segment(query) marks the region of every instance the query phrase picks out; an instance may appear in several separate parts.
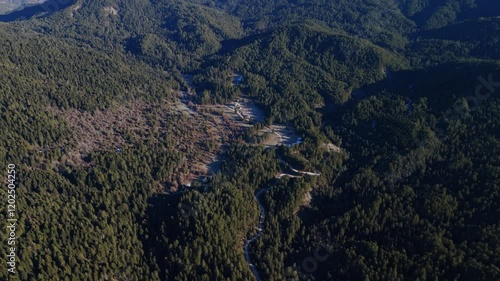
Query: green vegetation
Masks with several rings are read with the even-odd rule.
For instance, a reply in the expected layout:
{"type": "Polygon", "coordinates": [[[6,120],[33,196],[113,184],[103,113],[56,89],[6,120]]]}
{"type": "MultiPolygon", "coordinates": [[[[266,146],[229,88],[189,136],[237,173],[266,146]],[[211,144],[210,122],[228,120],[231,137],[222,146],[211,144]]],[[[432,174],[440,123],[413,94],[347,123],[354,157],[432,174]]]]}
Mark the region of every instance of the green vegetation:
{"type": "MultiPolygon", "coordinates": [[[[263,280],[500,280],[500,218],[499,121],[500,62],[498,44],[500,5],[494,0],[417,0],[295,1],[116,0],[104,1],[78,0],[67,8],[21,20],[23,10],[10,15],[20,20],[0,23],[0,155],[2,172],[10,162],[16,165],[18,229],[16,278],[26,280],[256,280],[242,252],[245,241],[256,233],[260,212],[254,194],[265,188],[260,198],[266,211],[262,235],[250,246],[250,257],[263,280]],[[245,96],[258,104],[267,116],[263,122],[223,140],[219,149],[209,137],[192,140],[196,146],[187,146],[192,130],[202,130],[207,137],[214,121],[207,117],[191,118],[198,109],[190,104],[188,109],[178,106],[177,91],[191,87],[182,76],[193,73],[194,95],[187,98],[198,104],[224,104],[245,96]],[[265,148],[258,145],[260,128],[277,123],[293,127],[304,142],[290,147],[265,148]],[[186,186],[181,181],[193,158],[218,152],[223,168],[186,186]],[[104,124],[110,129],[88,132],[110,143],[82,148],[81,131],[77,133],[75,120],[89,115],[113,116],[113,120],[100,120],[92,129],[104,124]],[[127,118],[120,119],[119,109],[131,105],[127,118]],[[243,75],[242,83],[233,84],[234,75],[243,75]],[[299,173],[309,170],[314,176],[299,173]]],[[[0,252],[5,258],[8,248],[1,246],[0,252]]],[[[9,278],[5,269],[0,274],[2,280],[9,278]]],[[[6,212],[0,212],[0,220],[6,221],[6,212]]],[[[4,234],[1,245],[8,244],[4,234]]]]}
{"type": "Polygon", "coordinates": [[[345,102],[353,89],[383,79],[386,71],[400,70],[405,67],[405,59],[366,41],[325,31],[316,26],[295,25],[290,27],[278,29],[258,36],[254,39],[244,39],[245,43],[231,42],[233,46],[244,45],[231,50],[222,57],[216,55],[214,66],[207,67],[205,72],[195,77],[196,81],[204,86],[202,102],[222,103],[233,100],[243,92],[255,100],[266,109],[269,122],[292,122],[300,131],[319,126],[321,118],[315,110],[328,104],[345,102]],[[232,86],[229,77],[232,72],[243,74],[246,86],[240,90],[232,86]]]}

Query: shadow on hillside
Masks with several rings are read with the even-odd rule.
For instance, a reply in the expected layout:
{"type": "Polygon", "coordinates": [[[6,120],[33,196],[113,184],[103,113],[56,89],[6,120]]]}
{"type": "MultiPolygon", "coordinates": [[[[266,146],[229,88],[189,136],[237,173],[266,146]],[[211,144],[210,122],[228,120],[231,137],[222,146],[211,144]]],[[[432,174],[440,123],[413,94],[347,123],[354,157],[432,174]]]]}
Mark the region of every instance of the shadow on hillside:
{"type": "MultiPolygon", "coordinates": [[[[169,245],[174,243],[174,241],[182,241],[180,223],[184,222],[178,218],[179,214],[179,206],[182,193],[175,194],[162,194],[151,197],[148,201],[148,207],[146,211],[146,218],[144,227],[146,232],[141,239],[143,246],[145,258],[150,259],[149,264],[158,266],[160,280],[167,280],[167,274],[171,277],[178,273],[172,264],[167,264],[165,259],[167,255],[174,254],[169,251],[169,245]]],[[[182,212],[188,218],[191,207],[190,206],[181,206],[182,212]]],[[[153,267],[151,270],[155,270],[153,267]]]]}
{"type": "Polygon", "coordinates": [[[479,77],[487,78],[491,74],[496,82],[500,76],[500,69],[493,63],[458,62],[445,63],[438,66],[414,70],[404,70],[391,73],[384,79],[371,84],[353,90],[349,100],[345,103],[336,105],[330,101],[326,101],[327,106],[321,109],[321,113],[325,116],[332,116],[331,122],[335,123],[335,117],[341,112],[346,109],[351,108],[361,100],[367,99],[372,96],[386,92],[395,94],[408,99],[415,100],[422,97],[426,98],[429,109],[436,113],[444,111],[448,109],[453,101],[460,97],[474,96],[476,88],[480,83],[479,77]]]}
{"type": "Polygon", "coordinates": [[[10,13],[4,15],[0,15],[0,22],[8,22],[31,19],[36,16],[41,16],[45,17],[50,15],[61,10],[70,6],[76,1],[74,0],[50,0],[40,4],[26,7],[22,9],[14,11],[10,13]]]}

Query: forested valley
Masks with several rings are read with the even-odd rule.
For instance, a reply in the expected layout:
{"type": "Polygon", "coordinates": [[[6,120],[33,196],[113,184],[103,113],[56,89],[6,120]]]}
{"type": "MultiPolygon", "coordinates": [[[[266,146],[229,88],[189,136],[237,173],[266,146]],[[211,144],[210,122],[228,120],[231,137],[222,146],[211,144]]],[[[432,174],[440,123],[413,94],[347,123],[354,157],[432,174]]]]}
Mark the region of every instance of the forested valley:
{"type": "MultiPolygon", "coordinates": [[[[417,0],[291,1],[127,0],[53,0],[0,15],[0,157],[1,177],[7,195],[8,172],[15,165],[17,235],[16,244],[17,266],[14,274],[7,272],[8,230],[2,232],[0,252],[4,258],[0,280],[414,280],[500,280],[500,131],[499,127],[500,99],[500,2],[492,0],[417,0]],[[239,103],[252,105],[256,118],[240,118],[239,103]]],[[[3,200],[0,221],[8,221],[7,200],[3,200]]],[[[0,1],[0,12],[8,8],[0,1]]]]}

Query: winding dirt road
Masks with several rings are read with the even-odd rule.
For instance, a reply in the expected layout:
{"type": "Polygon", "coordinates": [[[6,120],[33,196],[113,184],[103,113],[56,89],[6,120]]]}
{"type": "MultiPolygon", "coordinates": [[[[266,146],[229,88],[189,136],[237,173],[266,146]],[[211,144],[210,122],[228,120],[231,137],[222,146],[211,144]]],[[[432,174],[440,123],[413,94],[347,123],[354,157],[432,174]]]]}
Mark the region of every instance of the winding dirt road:
{"type": "Polygon", "coordinates": [[[261,281],[260,275],[256,269],[255,265],[253,265],[249,252],[249,248],[250,244],[257,240],[262,234],[264,221],[265,219],[266,211],[264,207],[259,198],[261,194],[270,189],[271,188],[264,188],[266,189],[262,189],[256,193],[255,197],[260,209],[260,215],[258,227],[258,231],[254,236],[247,240],[244,246],[244,248],[245,258],[255,276],[257,280],[257,281],[261,281]]]}
{"type": "MultiPolygon", "coordinates": [[[[262,235],[263,229],[266,213],[266,211],[262,203],[259,198],[262,194],[273,187],[269,187],[260,190],[256,193],[255,198],[259,206],[260,210],[260,214],[257,233],[246,241],[244,246],[244,250],[245,258],[257,280],[258,281],[262,281],[262,280],[255,266],[252,262],[249,251],[249,246],[255,241],[262,235]]],[[[321,173],[316,173],[303,171],[299,171],[292,168],[293,171],[304,175],[315,176],[319,176],[321,173]]],[[[287,174],[281,174],[278,179],[282,177],[282,176],[287,174]]],[[[296,176],[291,176],[294,177],[296,176]]]]}

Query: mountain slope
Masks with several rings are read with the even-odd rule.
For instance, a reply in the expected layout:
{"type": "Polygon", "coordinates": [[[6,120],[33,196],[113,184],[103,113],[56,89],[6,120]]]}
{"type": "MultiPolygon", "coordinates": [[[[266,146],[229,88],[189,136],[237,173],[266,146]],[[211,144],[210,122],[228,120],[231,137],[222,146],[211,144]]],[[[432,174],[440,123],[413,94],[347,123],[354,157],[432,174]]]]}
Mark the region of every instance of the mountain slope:
{"type": "MultiPolygon", "coordinates": [[[[208,90],[202,98],[207,102],[233,100],[239,93],[224,76],[228,76],[232,72],[243,74],[247,86],[244,90],[249,96],[255,98],[267,111],[268,118],[277,122],[308,122],[308,114],[314,114],[315,107],[323,107],[326,103],[346,101],[353,89],[363,84],[372,83],[385,77],[386,69],[397,70],[406,67],[405,59],[363,40],[344,35],[332,33],[322,28],[312,25],[295,25],[285,28],[279,28],[252,38],[226,43],[227,48],[214,57],[207,71],[194,78],[208,90]],[[301,115],[302,121],[295,120],[301,115]],[[288,103],[291,99],[295,103],[288,103]]],[[[302,124],[301,129],[305,129],[302,124]]]]}
{"type": "MultiPolygon", "coordinates": [[[[498,59],[498,0],[466,0],[242,1],[168,0],[77,0],[47,11],[35,6],[0,17],[0,67],[0,167],[5,172],[9,163],[16,165],[17,265],[16,277],[1,270],[0,279],[43,280],[256,280],[246,258],[248,254],[263,280],[499,280],[499,198],[498,82],[500,70],[498,59]],[[225,105],[243,97],[255,101],[265,113],[263,124],[237,120],[225,105]],[[282,138],[279,124],[297,140],[296,144],[273,147],[259,141],[268,137],[282,138]],[[257,192],[266,215],[262,219],[255,197],[257,192]],[[243,245],[250,237],[258,237],[246,250],[243,245]],[[196,161],[217,154],[213,163],[196,161]]],[[[0,246],[3,256],[11,250],[0,246]]]]}

